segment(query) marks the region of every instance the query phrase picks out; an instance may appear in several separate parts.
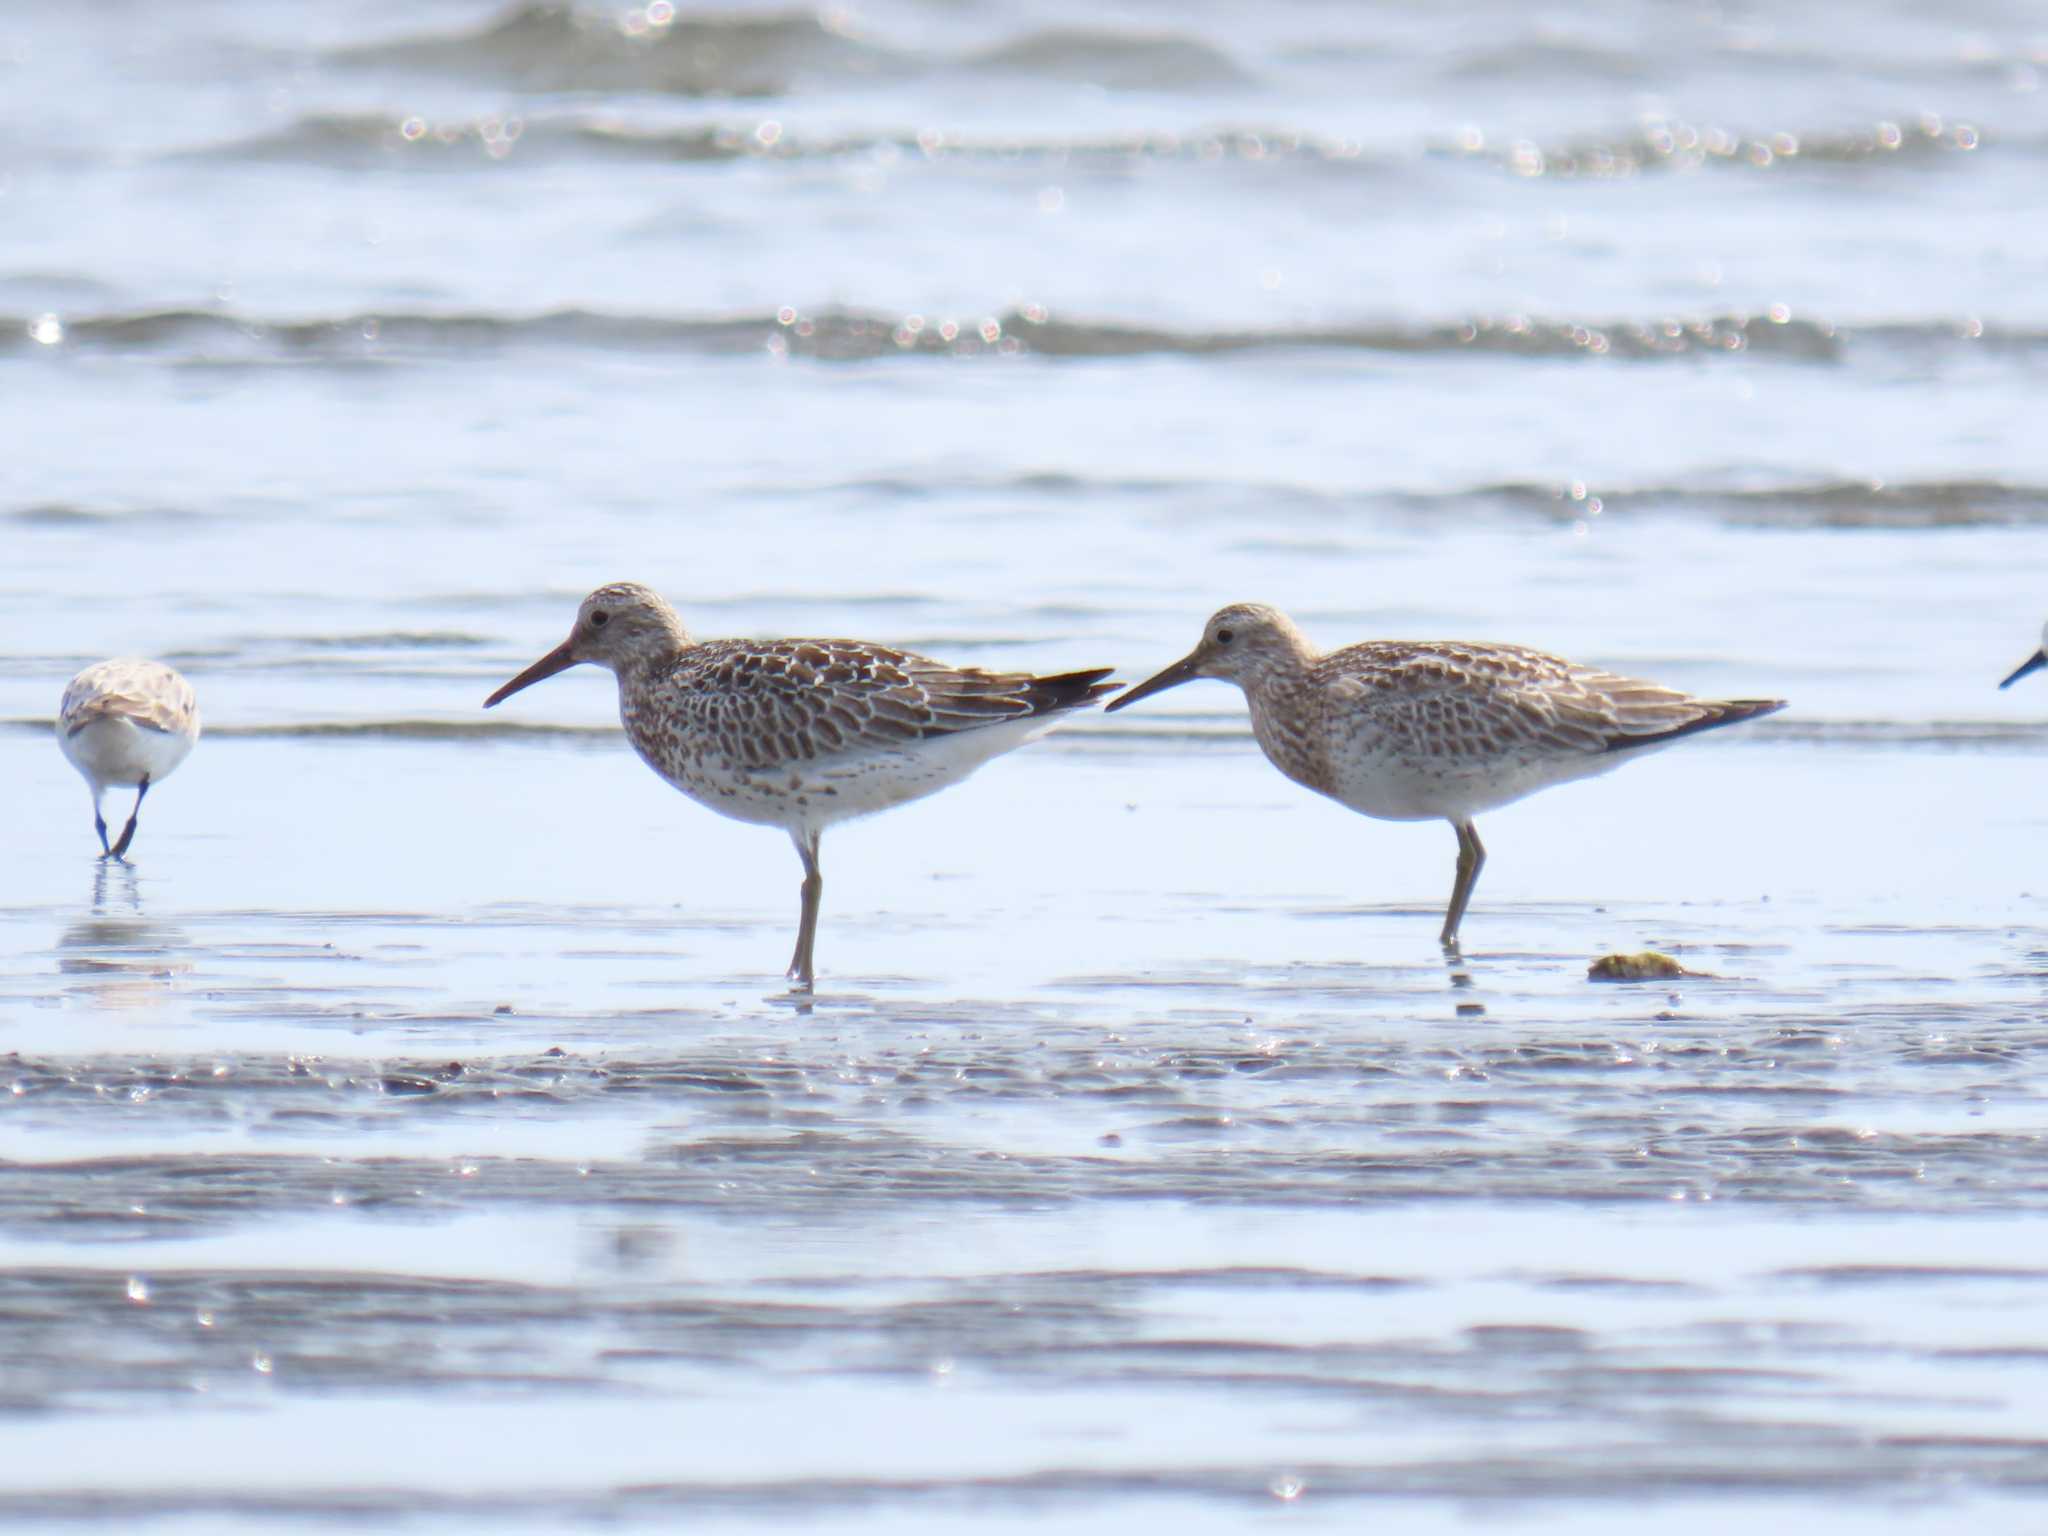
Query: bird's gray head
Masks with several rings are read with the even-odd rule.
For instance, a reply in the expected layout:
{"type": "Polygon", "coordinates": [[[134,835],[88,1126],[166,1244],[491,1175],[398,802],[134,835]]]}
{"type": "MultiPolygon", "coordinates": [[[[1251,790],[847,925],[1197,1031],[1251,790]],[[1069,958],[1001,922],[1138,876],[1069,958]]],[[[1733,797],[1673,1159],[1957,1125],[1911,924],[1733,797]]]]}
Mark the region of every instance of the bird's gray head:
{"type": "Polygon", "coordinates": [[[1196,678],[1218,678],[1249,688],[1300,667],[1315,654],[1312,646],[1284,613],[1264,604],[1234,604],[1219,611],[1206,623],[1201,640],[1186,657],[1120,696],[1106,707],[1113,710],[1196,678]]]}
{"type": "Polygon", "coordinates": [[[611,583],[592,592],[581,603],[569,639],[493,693],[485,702],[486,709],[533,684],[579,663],[594,663],[620,674],[673,658],[690,642],[677,612],[655,591],[634,582],[611,583]]]}
{"type": "Polygon", "coordinates": [[[665,658],[688,641],[681,619],[666,600],[649,588],[633,582],[611,583],[592,592],[581,603],[569,641],[576,661],[595,663],[619,672],[647,660],[665,658]]]}

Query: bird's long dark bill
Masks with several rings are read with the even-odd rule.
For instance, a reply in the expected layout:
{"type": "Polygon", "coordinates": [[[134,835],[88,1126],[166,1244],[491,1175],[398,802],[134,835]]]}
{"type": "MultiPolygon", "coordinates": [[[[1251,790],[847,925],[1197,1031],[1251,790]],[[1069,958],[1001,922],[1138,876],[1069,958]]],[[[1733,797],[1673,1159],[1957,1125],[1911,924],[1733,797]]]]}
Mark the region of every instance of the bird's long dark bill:
{"type": "Polygon", "coordinates": [[[1999,685],[2001,689],[2008,687],[2018,680],[2043,667],[2048,665],[2048,650],[2038,651],[2003,680],[1999,685]]]}
{"type": "Polygon", "coordinates": [[[519,691],[556,674],[576,664],[576,659],[571,652],[571,642],[566,642],[547,654],[498,689],[485,700],[484,707],[489,709],[519,691]]]}
{"type": "Polygon", "coordinates": [[[1195,656],[1190,656],[1171,665],[1146,681],[1128,689],[1105,706],[1106,712],[1114,712],[1140,700],[1194,679],[1198,676],[1195,656]]]}

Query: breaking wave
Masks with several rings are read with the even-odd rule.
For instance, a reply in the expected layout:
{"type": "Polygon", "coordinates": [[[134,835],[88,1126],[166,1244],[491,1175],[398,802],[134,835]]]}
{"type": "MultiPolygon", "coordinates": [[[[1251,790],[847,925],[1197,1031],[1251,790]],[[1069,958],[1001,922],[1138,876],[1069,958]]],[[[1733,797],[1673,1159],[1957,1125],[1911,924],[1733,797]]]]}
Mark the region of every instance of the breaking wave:
{"type": "Polygon", "coordinates": [[[1091,28],[1047,28],[957,57],[921,52],[868,37],[841,8],[762,14],[685,15],[681,8],[654,7],[604,15],[546,3],[520,6],[472,29],[352,46],[330,56],[338,63],[454,76],[525,89],[562,92],[639,92],[696,97],[772,96],[809,82],[894,78],[933,71],[1020,74],[1117,90],[1213,88],[1246,80],[1243,68],[1209,42],[1168,32],[1137,33],[1091,28]]]}
{"type": "MultiPolygon", "coordinates": [[[[2048,743],[2048,722],[2017,720],[1868,720],[1812,718],[1793,714],[1760,721],[1719,741],[1723,746],[1821,746],[1882,751],[1911,750],[2038,754],[2048,743]]],[[[624,734],[616,723],[586,725],[489,719],[404,718],[383,720],[207,723],[208,739],[335,741],[405,741],[446,744],[528,742],[570,745],[607,743],[624,734]]],[[[1111,722],[1094,716],[1074,720],[1035,751],[1149,751],[1164,742],[1240,749],[1254,740],[1244,717],[1176,713],[1170,709],[1139,719],[1127,717],[1111,722]]],[[[0,730],[47,735],[55,726],[51,719],[39,717],[0,718],[0,730]]]]}
{"type": "Polygon", "coordinates": [[[806,485],[756,486],[750,490],[787,496],[910,498],[925,497],[1116,501],[1201,498],[1233,507],[1252,502],[1308,519],[1319,509],[1341,516],[1378,509],[1426,518],[1451,518],[1476,512],[1569,524],[1595,517],[1657,516],[1696,517],[1729,525],[1780,528],[1909,529],[2048,525],[2048,486],[1987,480],[1851,480],[1739,485],[1712,480],[1631,486],[1525,481],[1426,491],[1354,490],[1289,482],[1089,476],[1041,471],[984,477],[936,476],[921,479],[881,476],[806,485]]]}
{"type": "Polygon", "coordinates": [[[1476,128],[1425,139],[1369,145],[1355,138],[1260,125],[1223,125],[1194,131],[1150,130],[1098,136],[986,136],[928,129],[800,136],[774,117],[683,125],[639,120],[616,111],[433,117],[396,111],[316,113],[254,135],[172,152],[175,158],[235,163],[300,163],[344,170],[387,168],[465,170],[495,164],[510,167],[580,160],[634,164],[714,164],[744,160],[824,160],[863,156],[887,162],[1018,163],[1060,168],[1144,163],[1315,169],[1383,176],[1426,162],[1485,165],[1517,177],[1616,179],[1645,174],[1727,168],[1757,172],[1892,166],[1917,170],[1966,161],[1975,150],[2040,156],[2048,145],[2039,139],[1988,136],[1974,126],[1927,115],[1840,131],[1753,131],[1653,118],[1623,132],[1551,143],[1490,137],[1476,128]]]}
{"type": "Polygon", "coordinates": [[[573,308],[530,314],[384,311],[295,320],[253,317],[220,310],[177,308],[131,313],[0,316],[0,356],[84,352],[151,355],[208,363],[380,362],[547,348],[710,355],[768,354],[828,361],[858,361],[897,356],[1031,355],[1050,358],[1107,359],[1162,355],[1198,358],[1291,349],[1388,354],[1472,354],[1527,359],[1609,358],[1633,361],[1747,355],[1798,363],[1835,363],[1855,348],[1927,356],[1964,347],[2033,353],[2048,347],[2048,331],[1990,325],[1971,318],[1857,326],[1793,317],[1787,311],[1634,321],[1555,319],[1522,315],[1482,316],[1424,324],[1370,323],[1208,330],[1052,316],[1038,305],[999,313],[946,317],[834,308],[709,317],[603,312],[573,308]]]}
{"type": "Polygon", "coordinates": [[[856,36],[848,25],[827,13],[789,12],[761,15],[677,16],[665,25],[633,27],[616,15],[596,15],[558,4],[528,4],[471,29],[349,47],[333,55],[337,62],[452,75],[540,91],[633,91],[688,95],[752,96],[780,93],[794,78],[893,72],[907,61],[892,50],[856,36]]]}

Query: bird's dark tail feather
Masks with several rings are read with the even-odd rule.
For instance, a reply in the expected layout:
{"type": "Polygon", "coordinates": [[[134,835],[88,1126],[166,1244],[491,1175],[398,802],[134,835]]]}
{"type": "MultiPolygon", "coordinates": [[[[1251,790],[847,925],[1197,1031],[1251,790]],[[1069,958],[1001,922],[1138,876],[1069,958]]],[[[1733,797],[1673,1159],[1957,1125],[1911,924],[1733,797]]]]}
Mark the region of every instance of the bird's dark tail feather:
{"type": "Polygon", "coordinates": [[[1701,701],[1706,712],[1700,718],[1667,731],[1641,735],[1620,735],[1610,740],[1605,749],[1610,752],[1629,750],[1664,744],[1697,733],[1773,714],[1787,707],[1786,700],[1727,700],[1723,701],[1701,701]]]}
{"type": "Polygon", "coordinates": [[[1033,716],[1084,707],[1117,690],[1124,685],[1103,682],[1115,669],[1111,667],[1035,678],[1026,695],[1033,716]]]}

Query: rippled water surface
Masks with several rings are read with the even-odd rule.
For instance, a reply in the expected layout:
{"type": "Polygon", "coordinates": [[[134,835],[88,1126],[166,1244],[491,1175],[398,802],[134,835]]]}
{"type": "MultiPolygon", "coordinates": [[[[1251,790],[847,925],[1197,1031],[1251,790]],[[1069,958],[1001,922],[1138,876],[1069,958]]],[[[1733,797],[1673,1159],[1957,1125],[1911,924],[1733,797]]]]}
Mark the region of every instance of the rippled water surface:
{"type": "Polygon", "coordinates": [[[1994,686],[2037,643],[2048,462],[2039,401],[2048,352],[2048,27],[2023,4],[1111,6],[898,3],[794,9],[212,1],[174,7],[18,5],[0,28],[0,702],[0,1519],[24,1529],[577,1528],[1227,1530],[1279,1520],[1328,1528],[1719,1532],[1745,1517],[1820,1533],[2026,1527],[2048,1486],[2048,889],[2038,872],[2048,692],[1994,686]],[[691,807],[631,759],[605,677],[576,671],[483,715],[482,696],[559,640],[583,591],[621,577],[660,587],[701,633],[858,635],[986,665],[1151,673],[1226,600],[1276,602],[1326,645],[1377,635],[1516,640],[1720,696],[1787,696],[1791,711],[1484,818],[1490,857],[1456,964],[1433,945],[1454,851],[1447,827],[1366,822],[1287,784],[1257,756],[1236,694],[1213,683],[1073,725],[942,796],[830,836],[815,1005],[781,992],[799,872],[782,839],[691,807]],[[163,656],[200,690],[206,739],[147,805],[131,868],[98,863],[86,796],[48,733],[64,680],[118,653],[163,656]],[[1664,983],[1592,984],[1595,957],[1655,947],[1692,973],[1664,983]]]}

